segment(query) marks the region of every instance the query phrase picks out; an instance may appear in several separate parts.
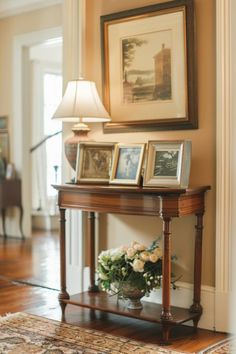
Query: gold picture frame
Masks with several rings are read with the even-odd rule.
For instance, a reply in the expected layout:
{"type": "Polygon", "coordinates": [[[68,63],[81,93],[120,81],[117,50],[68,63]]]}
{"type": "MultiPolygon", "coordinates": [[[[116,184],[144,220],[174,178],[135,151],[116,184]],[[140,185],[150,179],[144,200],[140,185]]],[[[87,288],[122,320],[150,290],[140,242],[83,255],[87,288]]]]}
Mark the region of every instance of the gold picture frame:
{"type": "Polygon", "coordinates": [[[113,184],[136,185],[140,185],[141,173],[142,165],[144,156],[145,148],[145,143],[136,143],[130,144],[120,143],[116,144],[114,154],[112,167],[111,172],[110,183],[113,184]]]}
{"type": "Polygon", "coordinates": [[[146,166],[145,168],[143,185],[146,187],[173,187],[186,188],[188,187],[190,171],[191,159],[191,141],[185,140],[177,140],[171,141],[165,140],[167,141],[149,141],[148,145],[146,166]]]}
{"type": "Polygon", "coordinates": [[[104,132],[115,132],[161,130],[194,129],[198,128],[197,105],[197,97],[194,26],[194,0],[176,0],[167,2],[107,15],[101,16],[102,61],[104,96],[104,103],[112,118],[112,121],[104,124],[104,132]]]}
{"type": "Polygon", "coordinates": [[[99,142],[84,142],[78,144],[77,152],[76,173],[76,177],[77,183],[95,183],[108,184],[109,182],[113,155],[115,143],[99,142]]]}

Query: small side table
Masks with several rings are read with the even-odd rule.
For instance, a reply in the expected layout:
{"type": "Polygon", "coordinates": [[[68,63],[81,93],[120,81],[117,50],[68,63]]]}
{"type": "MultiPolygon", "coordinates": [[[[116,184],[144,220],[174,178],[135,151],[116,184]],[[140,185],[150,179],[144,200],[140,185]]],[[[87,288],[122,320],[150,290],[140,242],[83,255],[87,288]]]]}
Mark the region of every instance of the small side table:
{"type": "Polygon", "coordinates": [[[10,180],[4,179],[6,180],[0,180],[0,207],[2,219],[3,235],[5,239],[7,236],[5,223],[6,209],[12,207],[18,207],[20,211],[19,222],[19,227],[22,240],[24,237],[22,224],[23,220],[23,211],[21,193],[21,180],[19,179],[8,179],[10,180]]]}

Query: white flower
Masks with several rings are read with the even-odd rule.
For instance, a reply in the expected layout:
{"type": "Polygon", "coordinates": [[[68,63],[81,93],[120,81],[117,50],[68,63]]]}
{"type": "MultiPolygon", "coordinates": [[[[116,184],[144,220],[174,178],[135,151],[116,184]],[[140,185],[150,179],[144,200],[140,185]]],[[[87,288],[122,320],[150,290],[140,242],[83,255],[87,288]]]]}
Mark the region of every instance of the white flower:
{"type": "Polygon", "coordinates": [[[134,244],[133,248],[138,251],[144,251],[146,249],[145,245],[137,243],[135,244],[134,244]]]}
{"type": "Polygon", "coordinates": [[[143,261],[147,262],[145,261],[149,261],[149,256],[150,254],[146,251],[144,251],[140,253],[140,257],[143,261]]]}
{"type": "Polygon", "coordinates": [[[158,247],[159,248],[155,248],[153,251],[154,254],[157,255],[158,259],[162,257],[162,249],[158,247]]]}
{"type": "Polygon", "coordinates": [[[137,272],[143,272],[144,270],[144,268],[145,262],[141,261],[143,260],[135,259],[132,265],[134,271],[137,272]]]}
{"type": "Polygon", "coordinates": [[[107,280],[108,279],[107,275],[106,275],[103,273],[99,273],[99,278],[103,280],[107,280]]]}
{"type": "Polygon", "coordinates": [[[134,256],[136,252],[134,248],[128,248],[127,251],[127,257],[130,258],[134,257],[134,256]]]}
{"type": "Polygon", "coordinates": [[[124,245],[123,244],[120,248],[122,252],[126,253],[128,248],[128,246],[124,245]]]}
{"type": "Polygon", "coordinates": [[[152,263],[153,263],[157,262],[158,258],[158,256],[156,254],[152,253],[149,258],[152,263]]]}
{"type": "Polygon", "coordinates": [[[135,245],[139,243],[136,241],[132,241],[131,244],[131,248],[134,248],[135,245]]]}

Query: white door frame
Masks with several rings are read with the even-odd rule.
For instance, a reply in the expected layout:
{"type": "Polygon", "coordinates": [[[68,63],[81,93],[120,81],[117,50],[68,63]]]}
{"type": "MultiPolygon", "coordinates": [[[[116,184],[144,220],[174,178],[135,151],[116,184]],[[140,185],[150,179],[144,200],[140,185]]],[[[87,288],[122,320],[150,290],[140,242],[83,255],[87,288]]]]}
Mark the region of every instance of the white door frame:
{"type": "Polygon", "coordinates": [[[28,82],[29,82],[29,65],[28,50],[30,46],[42,43],[49,39],[63,36],[61,26],[48,29],[24,34],[14,37],[13,46],[13,117],[12,116],[13,136],[13,160],[17,171],[22,181],[22,199],[24,211],[23,228],[26,237],[31,237],[31,175],[30,142],[31,123],[30,114],[30,90],[28,82]]]}
{"type": "Polygon", "coordinates": [[[216,287],[215,310],[215,328],[219,331],[230,331],[230,313],[232,313],[230,306],[230,300],[232,292],[232,277],[235,271],[233,265],[235,257],[233,251],[233,246],[235,247],[234,235],[236,228],[235,214],[236,210],[236,200],[235,196],[236,178],[236,161],[235,157],[236,145],[235,141],[236,133],[235,121],[236,107],[235,98],[233,97],[236,87],[236,74],[233,68],[233,62],[235,62],[236,46],[233,41],[235,28],[233,28],[234,19],[236,15],[236,11],[235,0],[216,0],[216,12],[217,66],[217,93],[216,97],[217,107],[216,159],[217,167],[216,175],[217,179],[216,192],[216,287]]]}

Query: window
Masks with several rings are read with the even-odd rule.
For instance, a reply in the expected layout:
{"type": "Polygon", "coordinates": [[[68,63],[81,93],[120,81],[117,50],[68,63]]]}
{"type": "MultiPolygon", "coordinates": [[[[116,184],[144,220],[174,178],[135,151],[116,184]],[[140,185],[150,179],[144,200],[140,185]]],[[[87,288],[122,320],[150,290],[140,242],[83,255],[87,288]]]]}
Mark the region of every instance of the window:
{"type": "MultiPolygon", "coordinates": [[[[44,109],[43,113],[44,117],[44,127],[43,131],[45,136],[51,135],[61,131],[62,127],[62,123],[60,121],[51,119],[52,116],[60,102],[62,98],[62,76],[58,74],[53,73],[45,72],[43,80],[43,87],[44,109]]],[[[59,133],[50,138],[46,142],[46,196],[49,202],[56,194],[56,190],[51,187],[51,184],[60,183],[61,181],[61,166],[62,144],[61,134],[59,133]]]]}

